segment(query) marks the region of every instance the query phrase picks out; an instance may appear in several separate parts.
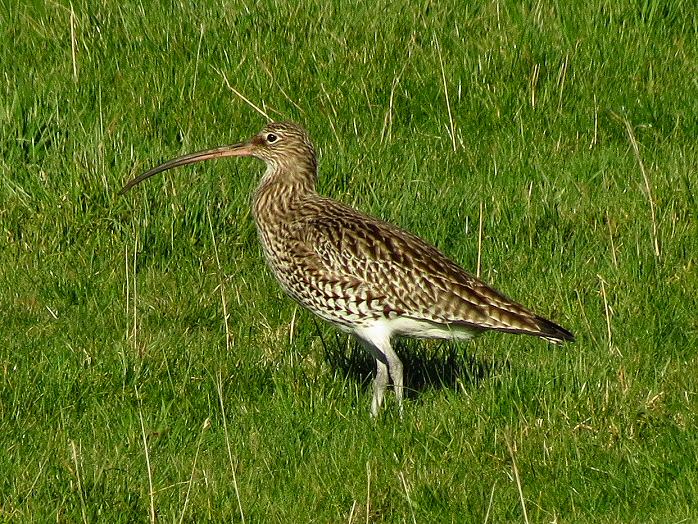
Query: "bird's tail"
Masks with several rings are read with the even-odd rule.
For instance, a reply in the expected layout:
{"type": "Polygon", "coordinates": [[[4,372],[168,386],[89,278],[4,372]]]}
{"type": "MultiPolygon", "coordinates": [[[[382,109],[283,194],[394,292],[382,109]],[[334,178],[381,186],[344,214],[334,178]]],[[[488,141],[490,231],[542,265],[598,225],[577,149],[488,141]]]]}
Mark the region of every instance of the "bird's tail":
{"type": "Polygon", "coordinates": [[[565,342],[575,342],[575,337],[571,332],[564,328],[542,317],[536,316],[535,321],[539,329],[538,333],[531,333],[550,342],[557,344],[565,342]]]}

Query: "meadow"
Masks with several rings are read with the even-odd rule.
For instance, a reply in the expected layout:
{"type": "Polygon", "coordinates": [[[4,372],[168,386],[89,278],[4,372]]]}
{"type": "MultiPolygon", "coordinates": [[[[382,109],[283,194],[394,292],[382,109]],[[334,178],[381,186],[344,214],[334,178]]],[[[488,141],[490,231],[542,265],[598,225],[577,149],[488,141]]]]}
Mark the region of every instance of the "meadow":
{"type": "Polygon", "coordinates": [[[694,3],[680,0],[585,1],[367,2],[137,1],[2,1],[0,5],[0,465],[0,522],[697,522],[698,510],[698,24],[694,3]],[[488,283],[575,333],[577,341],[559,347],[525,336],[487,334],[468,344],[404,341],[399,346],[409,391],[401,419],[391,391],[377,420],[369,416],[373,362],[353,341],[299,308],[284,295],[264,265],[248,204],[264,166],[254,159],[226,159],[157,175],[120,198],[116,193],[128,179],[171,157],[248,138],[266,123],[262,114],[303,124],[312,135],[320,156],[320,192],[395,223],[425,238],[488,283]]]}

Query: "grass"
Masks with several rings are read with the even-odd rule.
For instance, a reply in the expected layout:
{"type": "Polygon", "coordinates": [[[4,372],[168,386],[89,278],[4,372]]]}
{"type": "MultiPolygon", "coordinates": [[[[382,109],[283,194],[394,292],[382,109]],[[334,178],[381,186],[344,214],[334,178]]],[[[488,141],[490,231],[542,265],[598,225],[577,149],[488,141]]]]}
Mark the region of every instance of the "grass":
{"type": "Polygon", "coordinates": [[[0,519],[4,521],[475,522],[685,522],[698,520],[698,274],[698,207],[696,200],[698,153],[698,44],[695,11],[690,2],[480,2],[325,4],[214,2],[2,2],[0,50],[0,448],[0,519]],[[247,137],[262,126],[264,119],[227,86],[233,88],[276,119],[295,119],[310,129],[321,154],[320,191],[423,235],[473,272],[480,260],[483,279],[575,332],[577,343],[557,348],[529,338],[490,334],[468,345],[405,342],[401,345],[410,393],[402,421],[391,398],[377,422],[368,417],[372,363],[353,342],[294,306],[263,268],[248,203],[262,166],[251,160],[221,161],[158,176],[121,199],[115,193],[126,180],[166,158],[247,137]]]}

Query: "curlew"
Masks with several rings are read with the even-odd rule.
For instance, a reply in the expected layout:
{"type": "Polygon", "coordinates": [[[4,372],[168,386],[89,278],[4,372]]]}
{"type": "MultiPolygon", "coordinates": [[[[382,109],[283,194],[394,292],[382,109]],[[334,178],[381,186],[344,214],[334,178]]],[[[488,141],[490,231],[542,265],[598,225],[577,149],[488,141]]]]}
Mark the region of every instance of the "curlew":
{"type": "Polygon", "coordinates": [[[572,332],[532,312],[471,275],[435,248],[416,236],[392,224],[366,215],[335,200],[322,196],[316,191],[317,163],[315,151],[306,131],[294,123],[270,123],[247,141],[194,153],[168,161],[133,179],[120,191],[121,195],[140,182],[162,171],[210,159],[232,156],[252,156],[266,163],[266,168],[253,197],[253,214],[267,264],[284,291],[301,305],[338,328],[355,336],[376,360],[371,413],[377,417],[390,379],[401,412],[403,393],[403,366],[391,343],[395,336],[463,340],[489,330],[536,336],[555,343],[574,340],[572,332]]]}

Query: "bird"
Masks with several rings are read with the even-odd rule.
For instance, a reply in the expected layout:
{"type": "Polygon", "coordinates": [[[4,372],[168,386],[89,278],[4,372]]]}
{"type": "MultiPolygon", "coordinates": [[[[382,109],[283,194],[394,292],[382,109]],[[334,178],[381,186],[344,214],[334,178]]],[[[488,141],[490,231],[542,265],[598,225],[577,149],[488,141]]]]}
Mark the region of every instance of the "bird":
{"type": "Polygon", "coordinates": [[[403,410],[403,365],[393,346],[396,336],[423,339],[466,340],[487,331],[532,335],[556,344],[574,340],[573,334],[559,325],[538,315],[472,275],[433,246],[415,235],[395,225],[363,213],[341,202],[319,194],[316,188],[318,177],[317,155],[308,133],[302,126],[289,122],[271,122],[246,141],[193,153],[167,161],[130,180],[118,194],[124,194],[137,184],[163,171],[207,160],[228,157],[253,157],[264,162],[266,167],[253,195],[252,212],[266,263],[283,290],[300,305],[341,330],[354,336],[377,362],[370,411],[373,418],[379,415],[387,387],[391,381],[400,414],[403,410]]]}

